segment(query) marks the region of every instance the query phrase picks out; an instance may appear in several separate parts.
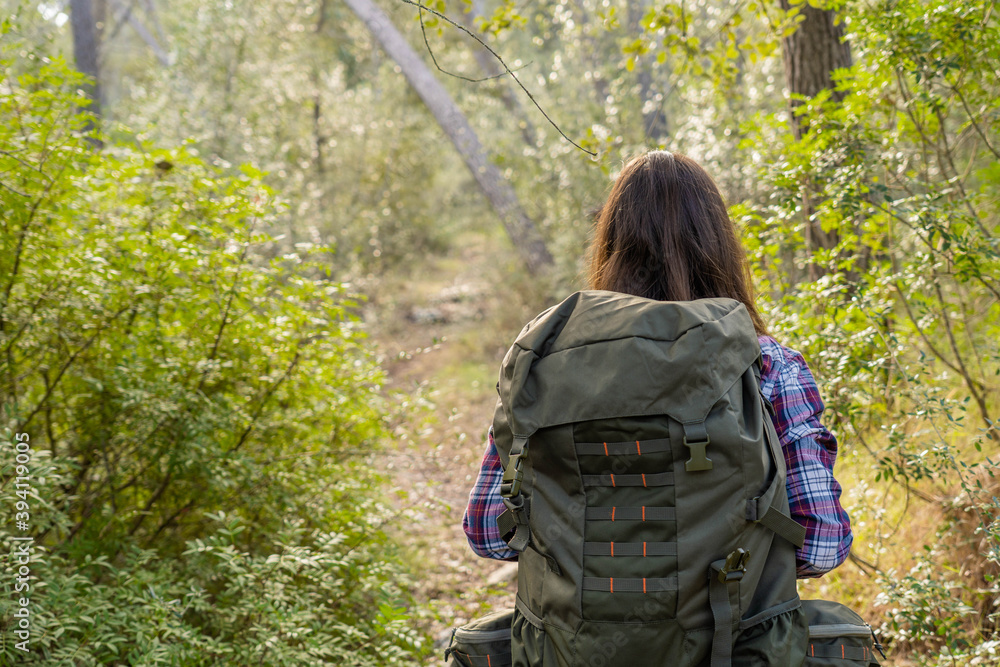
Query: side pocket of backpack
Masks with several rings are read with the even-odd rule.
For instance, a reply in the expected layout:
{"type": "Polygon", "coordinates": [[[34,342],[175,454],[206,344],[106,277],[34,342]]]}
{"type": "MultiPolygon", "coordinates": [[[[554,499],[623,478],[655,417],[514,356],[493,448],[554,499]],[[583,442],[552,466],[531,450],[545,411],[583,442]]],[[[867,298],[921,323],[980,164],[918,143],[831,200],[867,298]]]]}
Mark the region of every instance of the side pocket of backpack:
{"type": "Polygon", "coordinates": [[[884,660],[885,656],[871,628],[859,615],[849,608],[836,602],[821,600],[802,600],[802,607],[809,623],[809,642],[803,667],[844,667],[850,665],[861,667],[876,667],[880,664],[876,656],[876,651],[884,660]]]}
{"type": "Polygon", "coordinates": [[[513,609],[504,609],[475,620],[454,630],[451,641],[445,652],[445,666],[450,667],[511,667],[511,626],[514,613],[513,609]]]}

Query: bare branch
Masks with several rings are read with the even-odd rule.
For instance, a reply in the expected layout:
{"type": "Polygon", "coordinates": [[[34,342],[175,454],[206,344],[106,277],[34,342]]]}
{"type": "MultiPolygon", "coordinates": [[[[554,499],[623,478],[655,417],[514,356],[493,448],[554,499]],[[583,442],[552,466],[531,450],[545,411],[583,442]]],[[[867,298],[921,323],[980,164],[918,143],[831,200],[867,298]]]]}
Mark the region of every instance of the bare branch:
{"type": "MultiPolygon", "coordinates": [[[[440,66],[430,45],[427,36],[425,22],[423,16],[423,10],[421,7],[418,11],[422,35],[425,46],[436,68],[444,74],[473,83],[477,83],[500,78],[506,75],[506,71],[498,74],[474,79],[446,70],[440,66]]],[[[518,71],[531,64],[530,62],[513,71],[518,71]]]]}
{"type": "Polygon", "coordinates": [[[577,148],[595,158],[597,153],[584,148],[568,137],[554,121],[550,118],[531,93],[497,53],[478,36],[441,13],[414,0],[402,0],[400,1],[414,6],[421,10],[424,10],[440,18],[473,38],[493,55],[503,67],[506,73],[509,74],[530,99],[534,105],[546,119],[559,133],[563,138],[577,148]]]}
{"type": "Polygon", "coordinates": [[[120,0],[109,0],[118,10],[124,10],[124,15],[122,20],[127,21],[139,37],[146,43],[162,65],[168,68],[171,64],[169,56],[153,35],[149,31],[139,20],[132,11],[133,1],[127,8],[123,7],[120,0]]]}

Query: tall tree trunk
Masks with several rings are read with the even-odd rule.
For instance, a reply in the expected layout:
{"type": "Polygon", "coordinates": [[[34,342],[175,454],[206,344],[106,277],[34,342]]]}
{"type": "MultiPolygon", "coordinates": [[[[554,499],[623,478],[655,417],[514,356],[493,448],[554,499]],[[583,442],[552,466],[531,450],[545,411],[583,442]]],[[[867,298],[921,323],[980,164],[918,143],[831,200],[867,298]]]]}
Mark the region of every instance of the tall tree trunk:
{"type": "MultiPolygon", "coordinates": [[[[798,6],[804,19],[795,31],[783,39],[783,52],[787,87],[791,94],[812,98],[824,90],[832,90],[832,99],[839,102],[845,95],[836,90],[832,75],[835,69],[850,67],[852,60],[850,46],[844,39],[843,26],[836,21],[837,17],[835,11],[815,8],[806,2],[798,6]]],[[[823,248],[827,249],[835,247],[840,240],[836,231],[824,232],[818,221],[813,219],[814,208],[811,188],[806,186],[803,198],[803,213],[806,217],[805,228],[806,245],[810,252],[823,248]]],[[[808,128],[804,119],[795,115],[795,109],[802,103],[794,99],[790,102],[790,124],[796,139],[801,139],[808,128]]],[[[814,263],[809,264],[810,279],[817,278],[824,272],[814,263]]],[[[791,8],[790,0],[781,0],[781,6],[786,11],[791,8]]]]}
{"type": "Polygon", "coordinates": [[[513,189],[490,159],[468,121],[433,74],[384,13],[370,0],[344,0],[350,9],[362,20],[390,58],[398,65],[409,83],[423,101],[460,154],[467,167],[501,219],[510,238],[530,270],[534,272],[545,272],[554,264],[553,259],[534,223],[523,210],[513,189]]]}
{"type": "MultiPolygon", "coordinates": [[[[583,51],[588,65],[591,69],[592,76],[591,80],[599,103],[603,110],[607,104],[607,100],[610,95],[610,88],[608,82],[603,76],[601,68],[605,63],[601,56],[605,51],[597,38],[589,32],[591,17],[583,3],[569,3],[569,8],[574,21],[580,28],[581,39],[587,47],[583,51]]],[[[606,29],[598,27],[598,29],[602,34],[606,29]]]]}
{"type": "MultiPolygon", "coordinates": [[[[642,56],[635,56],[635,75],[639,85],[639,102],[642,106],[642,127],[647,142],[652,146],[657,146],[665,142],[668,137],[667,117],[663,110],[663,95],[657,92],[656,88],[653,84],[653,64],[650,59],[642,56]]],[[[642,35],[642,18],[649,4],[647,0],[635,0],[628,5],[628,22],[630,35],[642,35]]]]}
{"type": "MultiPolygon", "coordinates": [[[[96,24],[91,0],[70,0],[70,16],[73,38],[73,46],[75,65],[79,71],[92,79],[83,89],[90,102],[86,110],[95,116],[99,120],[102,115],[101,94],[99,66],[99,48],[97,39],[96,24]]],[[[85,128],[88,132],[94,128],[95,123],[91,122],[85,128]]]]}
{"type": "Polygon", "coordinates": [[[650,146],[657,146],[665,143],[669,137],[669,128],[667,118],[664,112],[664,96],[654,88],[652,73],[647,63],[637,64],[638,71],[637,76],[640,88],[640,98],[643,104],[642,112],[644,132],[650,146]]]}
{"type": "MultiPolygon", "coordinates": [[[[635,71],[639,89],[639,99],[643,121],[644,135],[648,144],[652,147],[665,143],[669,136],[668,121],[663,109],[664,105],[664,96],[656,90],[653,80],[653,63],[649,57],[637,56],[635,60],[635,71]]],[[[636,0],[628,4],[628,19],[630,35],[641,35],[643,31],[641,21],[649,2],[636,0]]]]}
{"type": "MultiPolygon", "coordinates": [[[[827,89],[833,91],[833,100],[842,101],[844,93],[836,91],[832,76],[834,70],[851,66],[852,58],[849,44],[844,41],[843,25],[836,23],[836,13],[831,10],[817,9],[806,2],[798,6],[804,19],[792,34],[784,38],[783,51],[787,87],[791,93],[811,98],[827,89]]],[[[791,125],[796,138],[800,139],[805,130],[801,119],[792,114],[791,125]]],[[[786,11],[791,8],[789,0],[781,0],[781,5],[786,11]]],[[[801,103],[793,100],[791,105],[793,109],[801,103]]]]}
{"type": "MultiPolygon", "coordinates": [[[[322,123],[323,115],[321,90],[320,85],[322,73],[318,64],[314,64],[312,70],[313,98],[313,124],[314,160],[318,178],[322,181],[325,177],[325,166],[324,147],[327,140],[322,131],[322,123]]],[[[327,0],[320,0],[318,18],[314,28],[314,34],[317,39],[321,37],[326,23],[327,15],[327,0]]]]}

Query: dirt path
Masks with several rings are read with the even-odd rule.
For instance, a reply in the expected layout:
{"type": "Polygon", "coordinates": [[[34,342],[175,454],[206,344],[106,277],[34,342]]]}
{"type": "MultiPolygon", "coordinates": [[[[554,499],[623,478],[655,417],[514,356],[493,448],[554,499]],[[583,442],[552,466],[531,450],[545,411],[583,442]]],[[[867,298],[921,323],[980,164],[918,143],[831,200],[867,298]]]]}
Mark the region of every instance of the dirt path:
{"type": "Polygon", "coordinates": [[[469,548],[461,524],[470,491],[477,474],[496,400],[495,382],[501,359],[529,310],[520,301],[499,298],[489,280],[484,245],[466,245],[461,259],[441,260],[418,277],[379,291],[383,295],[369,305],[369,324],[383,366],[389,374],[388,391],[398,406],[413,408],[394,425],[398,447],[384,456],[394,487],[391,493],[402,516],[395,533],[410,552],[413,570],[421,574],[415,588],[419,606],[440,648],[426,665],[439,665],[451,629],[491,609],[512,605],[517,565],[477,557],[469,548]]]}

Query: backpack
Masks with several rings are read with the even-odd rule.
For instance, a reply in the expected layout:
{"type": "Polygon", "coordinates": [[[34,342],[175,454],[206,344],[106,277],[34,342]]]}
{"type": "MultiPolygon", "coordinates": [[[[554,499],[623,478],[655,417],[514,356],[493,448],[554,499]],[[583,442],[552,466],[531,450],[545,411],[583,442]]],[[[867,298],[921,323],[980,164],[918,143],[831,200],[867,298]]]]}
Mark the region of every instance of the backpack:
{"type": "Polygon", "coordinates": [[[523,329],[502,362],[493,430],[504,471],[501,491],[507,510],[497,519],[500,532],[519,555],[518,590],[511,622],[511,661],[517,667],[570,667],[616,665],[724,666],[729,665],[803,665],[809,641],[808,623],[796,591],[795,547],[803,545],[804,529],[789,517],[783,457],[759,383],[760,348],[750,316],[739,301],[721,298],[682,302],[662,302],[608,291],[581,291],[539,315],[523,329]]]}
{"type": "MultiPolygon", "coordinates": [[[[874,654],[875,649],[885,657],[871,627],[849,608],[836,602],[820,600],[802,600],[809,627],[809,642],[802,667],[878,667],[879,663],[874,654]]],[[[507,609],[492,613],[455,630],[445,654],[445,664],[449,667],[511,667],[511,631],[514,609],[507,609]]]]}

